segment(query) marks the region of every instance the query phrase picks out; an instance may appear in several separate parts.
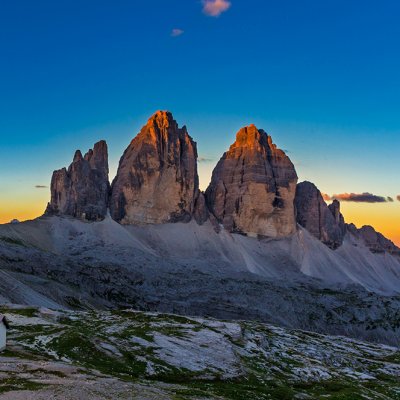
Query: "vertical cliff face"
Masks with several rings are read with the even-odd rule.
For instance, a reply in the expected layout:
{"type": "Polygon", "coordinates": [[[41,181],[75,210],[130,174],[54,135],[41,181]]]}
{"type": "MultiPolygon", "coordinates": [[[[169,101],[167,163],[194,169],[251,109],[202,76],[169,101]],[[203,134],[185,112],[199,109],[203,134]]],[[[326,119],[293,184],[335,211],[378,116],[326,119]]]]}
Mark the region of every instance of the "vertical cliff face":
{"type": "Polygon", "coordinates": [[[297,185],[295,201],[297,216],[297,222],[311,233],[315,237],[331,248],[335,249],[342,245],[346,230],[344,219],[340,211],[340,203],[336,200],[328,206],[323,199],[321,193],[315,185],[309,182],[302,182],[297,185]]]}
{"type": "Polygon", "coordinates": [[[92,221],[101,220],[106,216],[109,192],[108,167],[108,153],[106,141],[100,141],[94,145],[94,149],[89,150],[83,158],[81,151],[76,151],[73,161],[68,170],[64,168],[54,172],[51,181],[51,200],[48,205],[45,213],[48,215],[68,215],[74,217],[92,221]]]}
{"type": "Polygon", "coordinates": [[[283,151],[277,148],[273,143],[271,137],[264,132],[252,125],[241,129],[237,134],[236,140],[222,157],[213,172],[211,182],[206,191],[206,198],[209,209],[219,222],[229,231],[247,234],[251,236],[261,235],[271,237],[282,237],[290,235],[296,231],[296,225],[294,207],[294,202],[297,180],[297,175],[293,164],[283,151]]]}
{"type": "Polygon", "coordinates": [[[113,182],[110,204],[111,215],[117,221],[123,224],[156,224],[169,222],[188,221],[192,218],[196,201],[199,195],[199,184],[197,170],[197,153],[196,144],[188,134],[186,127],[179,128],[171,113],[159,111],[150,118],[147,123],[129,145],[121,158],[116,178],[113,182]]]}

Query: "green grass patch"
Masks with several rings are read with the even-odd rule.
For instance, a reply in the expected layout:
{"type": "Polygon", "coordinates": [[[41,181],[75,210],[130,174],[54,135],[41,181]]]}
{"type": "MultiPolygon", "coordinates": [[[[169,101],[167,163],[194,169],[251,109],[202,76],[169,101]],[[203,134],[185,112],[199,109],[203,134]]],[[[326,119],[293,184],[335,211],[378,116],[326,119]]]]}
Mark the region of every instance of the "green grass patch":
{"type": "Polygon", "coordinates": [[[24,379],[16,377],[12,377],[4,379],[0,379],[0,393],[5,393],[20,390],[18,391],[25,390],[36,391],[44,388],[48,386],[47,385],[28,380],[29,379],[24,379]]]}

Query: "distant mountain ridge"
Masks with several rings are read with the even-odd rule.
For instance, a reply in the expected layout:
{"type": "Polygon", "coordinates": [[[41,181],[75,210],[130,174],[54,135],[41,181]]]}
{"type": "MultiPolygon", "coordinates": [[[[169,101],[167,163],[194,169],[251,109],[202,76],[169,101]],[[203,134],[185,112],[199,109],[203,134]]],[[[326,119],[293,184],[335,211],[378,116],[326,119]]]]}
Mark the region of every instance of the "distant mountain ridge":
{"type": "Polygon", "coordinates": [[[89,221],[97,221],[106,218],[108,208],[113,219],[122,224],[130,225],[159,224],[173,222],[189,222],[192,218],[201,225],[210,219],[218,231],[222,225],[227,231],[253,236],[274,238],[287,237],[296,232],[298,223],[315,237],[333,250],[340,248],[347,233],[355,234],[374,252],[387,252],[400,256],[400,248],[368,225],[358,229],[352,224],[346,224],[340,210],[340,203],[336,200],[328,206],[317,187],[308,181],[297,184],[297,175],[294,166],[289,157],[272,142],[272,138],[264,131],[252,125],[243,128],[237,133],[235,141],[214,168],[211,181],[205,193],[200,192],[197,168],[197,147],[184,125],[181,129],[169,111],[157,111],[131,142],[121,158],[116,176],[111,186],[108,177],[108,149],[105,141],[100,141],[83,158],[79,149],[75,154],[73,162],[69,167],[54,172],[51,183],[51,197],[45,215],[66,215],[89,221]]]}

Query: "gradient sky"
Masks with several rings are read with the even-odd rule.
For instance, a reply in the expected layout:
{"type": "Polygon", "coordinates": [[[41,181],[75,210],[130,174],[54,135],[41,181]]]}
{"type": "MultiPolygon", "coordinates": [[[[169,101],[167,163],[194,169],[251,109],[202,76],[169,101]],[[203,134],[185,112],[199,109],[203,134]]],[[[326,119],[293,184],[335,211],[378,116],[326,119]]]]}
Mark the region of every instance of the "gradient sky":
{"type": "MultiPolygon", "coordinates": [[[[203,189],[207,186],[214,165],[233,140],[239,127],[253,123],[270,133],[278,146],[286,150],[296,166],[300,180],[311,180],[325,193],[365,192],[396,198],[400,193],[400,23],[400,2],[321,0],[298,1],[238,0],[219,0],[205,11],[203,2],[198,0],[26,1],[14,0],[0,4],[0,222],[37,217],[42,213],[49,198],[49,189],[34,186],[49,186],[52,171],[69,164],[76,148],[87,150],[97,140],[106,139],[109,145],[112,178],[122,152],[151,114],[160,108],[172,111],[179,124],[185,124],[198,144],[200,181],[203,189]]],[[[345,219],[358,225],[369,223],[400,244],[400,201],[374,204],[342,202],[345,219]]]]}

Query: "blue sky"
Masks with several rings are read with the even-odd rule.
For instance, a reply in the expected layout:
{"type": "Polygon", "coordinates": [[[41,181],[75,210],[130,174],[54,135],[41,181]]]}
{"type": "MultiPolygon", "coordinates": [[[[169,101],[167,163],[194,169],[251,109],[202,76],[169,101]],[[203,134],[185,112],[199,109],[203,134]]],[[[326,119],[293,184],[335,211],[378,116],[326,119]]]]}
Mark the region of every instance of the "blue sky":
{"type": "MultiPolygon", "coordinates": [[[[201,185],[206,187],[213,167],[240,127],[252,123],[267,130],[295,162],[300,179],[312,180],[326,193],[365,192],[395,197],[400,193],[400,72],[400,42],[400,2],[321,0],[297,1],[233,0],[219,16],[206,15],[202,0],[108,1],[22,1],[14,0],[0,5],[0,158],[0,197],[3,215],[8,203],[18,200],[18,212],[25,213],[31,204],[44,208],[49,192],[34,185],[48,185],[52,171],[69,163],[76,148],[86,149],[101,138],[109,143],[112,174],[124,149],[154,111],[164,109],[171,110],[180,125],[185,124],[198,144],[199,156],[206,160],[199,164],[201,185]]],[[[385,206],[398,212],[400,202],[385,206]]],[[[373,212],[379,213],[383,205],[374,205],[373,212]]],[[[400,229],[400,217],[393,222],[400,229]]]]}

